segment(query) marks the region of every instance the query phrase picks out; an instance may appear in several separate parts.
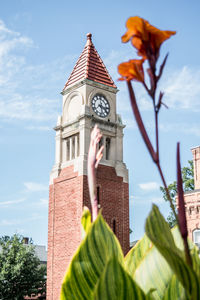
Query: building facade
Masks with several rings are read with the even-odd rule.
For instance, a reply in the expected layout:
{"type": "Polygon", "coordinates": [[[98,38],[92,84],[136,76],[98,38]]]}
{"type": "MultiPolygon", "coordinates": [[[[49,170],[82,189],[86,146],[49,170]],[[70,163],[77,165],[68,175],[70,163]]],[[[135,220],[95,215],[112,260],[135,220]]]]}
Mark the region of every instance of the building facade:
{"type": "Polygon", "coordinates": [[[103,143],[104,147],[103,157],[97,171],[97,187],[98,205],[102,210],[103,216],[118,238],[125,254],[129,249],[129,198],[128,171],[123,161],[123,130],[125,126],[122,123],[121,118],[116,112],[116,97],[117,89],[104,64],[93,44],[91,34],[87,34],[87,42],[62,92],[63,99],[62,114],[58,119],[57,126],[55,127],[56,135],[56,139],[55,164],[50,175],[49,200],[48,241],[47,284],[47,300],[55,300],[59,299],[61,284],[68,265],[73,255],[81,240],[81,218],[83,206],[87,206],[91,209],[87,179],[87,158],[91,131],[96,123],[104,135],[99,144],[99,148],[103,143]]]}
{"type": "Polygon", "coordinates": [[[193,158],[194,172],[194,190],[192,191],[186,192],[184,196],[186,209],[186,214],[188,229],[189,238],[200,247],[200,146],[193,148],[192,149],[193,158]]]}

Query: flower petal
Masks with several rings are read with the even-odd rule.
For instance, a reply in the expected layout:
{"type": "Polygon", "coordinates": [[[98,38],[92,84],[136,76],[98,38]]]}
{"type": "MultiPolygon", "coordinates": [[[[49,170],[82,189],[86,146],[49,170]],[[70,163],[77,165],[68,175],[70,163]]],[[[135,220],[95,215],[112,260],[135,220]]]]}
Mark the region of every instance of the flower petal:
{"type": "Polygon", "coordinates": [[[175,31],[169,31],[161,30],[152,25],[147,21],[137,16],[133,17],[130,17],[127,21],[126,23],[127,31],[122,37],[122,42],[126,43],[130,40],[131,40],[132,44],[138,51],[138,55],[143,57],[145,59],[148,57],[147,52],[152,53],[156,58],[157,59],[159,54],[159,50],[162,43],[176,33],[175,31]]]}
{"type": "Polygon", "coordinates": [[[144,74],[143,65],[144,59],[140,59],[142,60],[131,60],[127,62],[121,63],[118,67],[118,71],[122,77],[120,80],[124,80],[122,79],[129,81],[129,80],[133,80],[141,82],[144,82],[144,74]]]}

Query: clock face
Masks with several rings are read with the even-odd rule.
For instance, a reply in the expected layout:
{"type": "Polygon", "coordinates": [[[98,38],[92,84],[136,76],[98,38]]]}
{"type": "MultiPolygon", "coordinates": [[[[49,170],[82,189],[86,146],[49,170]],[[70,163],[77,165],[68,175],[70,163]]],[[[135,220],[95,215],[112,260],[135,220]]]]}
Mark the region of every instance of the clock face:
{"type": "Polygon", "coordinates": [[[92,108],[95,113],[100,117],[104,118],[105,117],[109,114],[110,110],[110,106],[108,100],[101,94],[96,94],[92,99],[92,108]]]}

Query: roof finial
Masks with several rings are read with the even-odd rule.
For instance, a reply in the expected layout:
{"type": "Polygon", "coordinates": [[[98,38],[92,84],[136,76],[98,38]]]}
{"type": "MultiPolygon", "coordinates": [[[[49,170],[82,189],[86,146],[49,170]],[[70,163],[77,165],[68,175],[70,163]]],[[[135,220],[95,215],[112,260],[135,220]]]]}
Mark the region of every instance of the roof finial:
{"type": "Polygon", "coordinates": [[[87,33],[87,40],[93,41],[92,40],[92,34],[91,33],[87,33]]]}
{"type": "Polygon", "coordinates": [[[92,43],[92,34],[91,33],[87,33],[87,41],[86,45],[91,45],[92,43]]]}

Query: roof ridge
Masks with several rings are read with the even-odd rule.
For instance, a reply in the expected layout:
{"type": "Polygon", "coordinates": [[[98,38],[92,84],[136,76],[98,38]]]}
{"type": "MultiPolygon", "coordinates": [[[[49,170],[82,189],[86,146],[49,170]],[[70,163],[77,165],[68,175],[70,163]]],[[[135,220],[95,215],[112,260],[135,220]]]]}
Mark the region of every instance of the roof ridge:
{"type": "Polygon", "coordinates": [[[86,46],[85,46],[76,63],[71,73],[70,74],[70,75],[63,89],[63,91],[64,91],[66,87],[68,84],[68,83],[71,79],[73,74],[74,74],[76,67],[81,59],[82,56],[84,52],[86,46]]]}
{"type": "Polygon", "coordinates": [[[87,41],[84,48],[77,61],[64,87],[63,91],[69,86],[73,84],[74,84],[82,79],[86,79],[116,88],[116,87],[104,63],[94,45],[92,41],[92,34],[88,32],[87,37],[87,41]]]}
{"type": "Polygon", "coordinates": [[[105,63],[104,65],[103,61],[100,56],[98,52],[94,46],[93,46],[96,53],[97,53],[98,57],[102,64],[106,72],[106,73],[113,84],[114,84],[114,82],[111,77],[106,68],[105,63]]]}
{"type": "Polygon", "coordinates": [[[86,78],[88,78],[89,68],[89,55],[91,51],[90,52],[91,44],[90,42],[88,46],[86,42],[87,49],[86,64],[86,78]]]}

